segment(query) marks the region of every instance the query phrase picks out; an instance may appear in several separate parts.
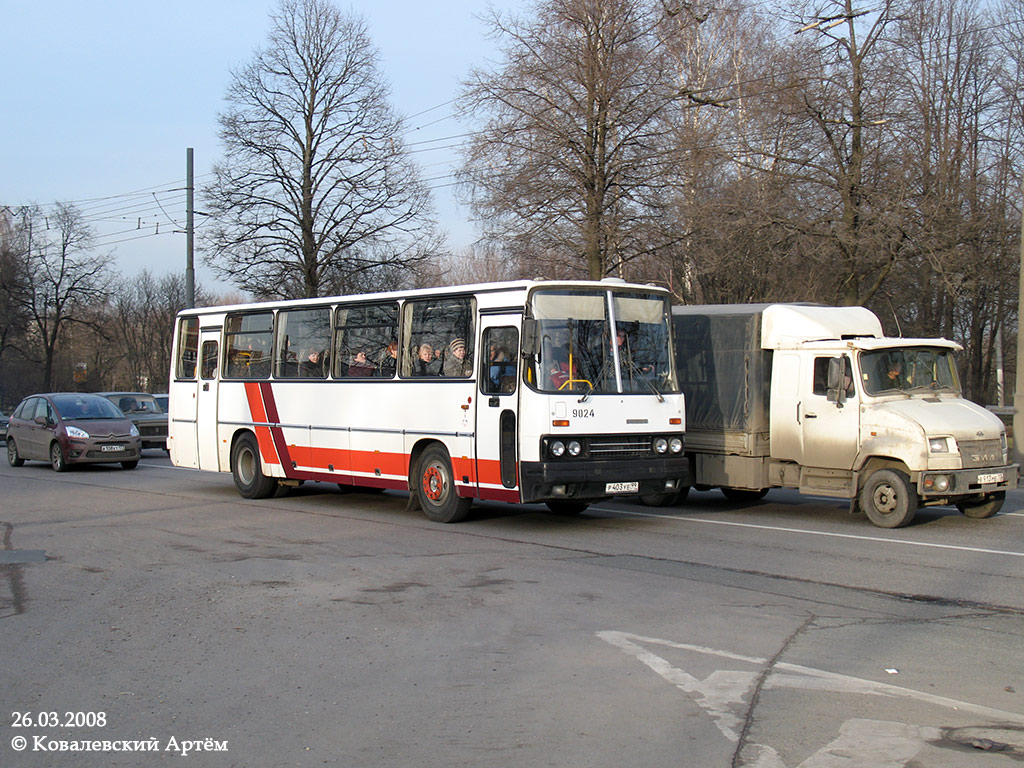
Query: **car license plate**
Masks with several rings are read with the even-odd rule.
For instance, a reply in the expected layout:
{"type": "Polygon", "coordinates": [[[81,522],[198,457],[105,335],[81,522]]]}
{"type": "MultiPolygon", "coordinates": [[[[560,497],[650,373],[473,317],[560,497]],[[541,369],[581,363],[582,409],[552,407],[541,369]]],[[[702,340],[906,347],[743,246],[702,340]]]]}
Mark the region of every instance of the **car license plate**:
{"type": "Polygon", "coordinates": [[[1004,473],[993,473],[989,474],[980,474],[978,477],[978,482],[982,484],[1000,483],[1004,481],[1004,473]]]}
{"type": "Polygon", "coordinates": [[[124,445],[106,445],[101,445],[101,452],[122,452],[126,449],[124,445]]]}
{"type": "Polygon", "coordinates": [[[606,483],[605,493],[610,494],[635,493],[639,492],[639,482],[618,482],[616,483],[606,483]]]}

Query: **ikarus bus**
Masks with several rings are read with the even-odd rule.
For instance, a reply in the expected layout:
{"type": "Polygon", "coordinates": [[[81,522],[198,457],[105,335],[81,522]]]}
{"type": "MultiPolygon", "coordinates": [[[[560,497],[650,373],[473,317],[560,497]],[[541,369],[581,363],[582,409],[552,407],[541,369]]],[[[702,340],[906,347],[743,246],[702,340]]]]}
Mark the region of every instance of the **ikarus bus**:
{"type": "Polygon", "coordinates": [[[308,481],[335,483],[342,488],[408,489],[411,501],[432,520],[451,523],[466,518],[474,499],[520,503],[543,502],[554,511],[574,513],[598,500],[619,495],[665,493],[688,485],[688,465],[684,455],[684,404],[673,365],[669,293],[658,287],[607,279],[600,281],[520,281],[433,289],[189,309],[177,316],[170,386],[169,452],[176,466],[231,473],[241,496],[261,499],[308,481]]]}

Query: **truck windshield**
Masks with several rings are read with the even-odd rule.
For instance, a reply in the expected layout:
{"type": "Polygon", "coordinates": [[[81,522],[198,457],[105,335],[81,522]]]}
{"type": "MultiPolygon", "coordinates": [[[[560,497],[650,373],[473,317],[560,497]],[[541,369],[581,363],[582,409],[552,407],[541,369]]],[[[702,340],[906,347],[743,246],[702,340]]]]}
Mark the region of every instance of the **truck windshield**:
{"type": "Polygon", "coordinates": [[[622,291],[537,290],[532,296],[531,313],[537,324],[535,351],[529,370],[533,378],[532,384],[541,391],[577,391],[598,393],[677,393],[678,389],[669,343],[669,303],[665,296],[622,291]]]}
{"type": "Polygon", "coordinates": [[[862,352],[860,362],[865,391],[871,396],[898,392],[949,390],[959,393],[960,389],[952,350],[946,348],[926,347],[909,347],[862,352]]]}

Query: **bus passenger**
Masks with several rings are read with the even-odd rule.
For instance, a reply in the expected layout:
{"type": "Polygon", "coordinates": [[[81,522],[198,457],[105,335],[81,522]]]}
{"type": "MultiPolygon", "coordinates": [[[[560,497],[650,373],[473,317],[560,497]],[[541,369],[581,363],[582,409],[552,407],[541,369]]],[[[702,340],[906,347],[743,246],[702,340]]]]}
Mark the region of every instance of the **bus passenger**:
{"type": "Polygon", "coordinates": [[[443,375],[447,377],[462,377],[469,376],[472,371],[472,366],[470,362],[466,360],[466,349],[464,340],[460,338],[456,338],[450,343],[448,354],[444,362],[443,371],[443,375]]]}
{"type": "Polygon", "coordinates": [[[435,360],[435,352],[431,344],[427,343],[422,343],[417,350],[417,358],[414,362],[413,376],[435,376],[439,374],[439,370],[435,360]]]}
{"type": "Polygon", "coordinates": [[[393,378],[395,374],[397,365],[398,343],[392,340],[384,350],[381,359],[379,369],[381,377],[389,378],[393,378]]]}
{"type": "Polygon", "coordinates": [[[348,369],[348,376],[353,377],[365,377],[372,376],[375,370],[374,366],[369,362],[365,352],[361,350],[355,353],[353,360],[348,369]]]}

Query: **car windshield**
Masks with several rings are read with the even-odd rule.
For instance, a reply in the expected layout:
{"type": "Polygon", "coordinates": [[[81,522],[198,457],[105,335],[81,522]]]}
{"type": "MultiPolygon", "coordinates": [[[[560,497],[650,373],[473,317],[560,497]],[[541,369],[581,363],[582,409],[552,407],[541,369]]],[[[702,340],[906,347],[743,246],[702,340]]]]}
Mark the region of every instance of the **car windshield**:
{"type": "Polygon", "coordinates": [[[153,396],[139,393],[141,394],[113,395],[108,395],[107,399],[114,403],[124,414],[158,414],[163,413],[163,410],[153,396]]]}
{"type": "Polygon", "coordinates": [[[662,393],[678,391],[669,344],[668,302],[665,296],[622,291],[552,289],[535,291],[531,304],[531,312],[537,323],[535,354],[531,370],[536,388],[549,392],[570,390],[598,393],[662,393]]]}
{"type": "Polygon", "coordinates": [[[935,347],[908,347],[879,350],[861,353],[860,362],[865,391],[870,395],[890,394],[896,392],[949,390],[959,394],[960,388],[952,349],[935,347]]]}
{"type": "Polygon", "coordinates": [[[57,411],[63,420],[82,419],[124,419],[124,414],[108,400],[99,396],[79,394],[64,394],[53,396],[52,400],[57,411]]]}

